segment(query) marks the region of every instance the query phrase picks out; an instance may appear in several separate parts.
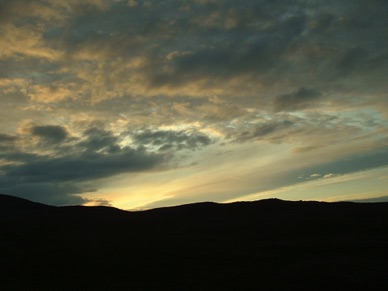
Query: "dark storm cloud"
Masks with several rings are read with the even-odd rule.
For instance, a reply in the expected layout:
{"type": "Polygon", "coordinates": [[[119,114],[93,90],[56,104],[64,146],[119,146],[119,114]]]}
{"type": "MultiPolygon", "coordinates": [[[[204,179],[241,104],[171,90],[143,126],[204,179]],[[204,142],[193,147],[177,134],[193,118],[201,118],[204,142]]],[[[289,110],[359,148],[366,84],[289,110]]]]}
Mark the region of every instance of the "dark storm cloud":
{"type": "Polygon", "coordinates": [[[32,135],[37,136],[52,142],[60,142],[66,139],[68,135],[67,131],[64,127],[52,125],[49,125],[45,126],[34,126],[30,129],[32,135]]]}
{"type": "Polygon", "coordinates": [[[307,108],[311,106],[321,97],[322,97],[322,93],[312,89],[301,87],[296,90],[290,93],[281,95],[276,97],[274,101],[274,107],[275,111],[292,111],[299,110],[307,108]]]}
{"type": "MultiPolygon", "coordinates": [[[[188,51],[177,52],[170,55],[170,60],[165,64],[169,67],[167,71],[160,72],[150,69],[150,74],[151,86],[161,86],[166,85],[178,86],[191,81],[211,78],[228,79],[238,75],[253,74],[261,74],[273,70],[287,51],[293,44],[293,40],[297,38],[303,30],[306,24],[305,16],[293,16],[288,19],[279,22],[270,29],[257,29],[257,31],[234,31],[218,30],[214,32],[217,36],[216,39],[223,35],[223,41],[209,41],[208,43],[188,51]]],[[[209,32],[209,35],[204,39],[211,38],[212,32],[209,32]]]]}
{"type": "Polygon", "coordinates": [[[14,149],[10,149],[10,147],[8,150],[0,153],[0,158],[11,162],[18,162],[31,161],[38,160],[41,156],[36,154],[24,152],[21,152],[14,149]]]}
{"type": "Polygon", "coordinates": [[[31,162],[27,161],[22,165],[8,165],[1,167],[8,179],[14,179],[19,177],[23,177],[23,181],[34,183],[48,181],[53,181],[57,182],[66,181],[72,181],[79,182],[113,176],[113,175],[126,172],[133,172],[151,169],[163,161],[162,156],[148,154],[139,150],[128,149],[122,149],[119,153],[112,154],[98,153],[84,153],[75,156],[53,157],[41,157],[37,160],[31,162]]]}
{"type": "Polygon", "coordinates": [[[176,150],[185,149],[194,150],[211,144],[212,140],[207,136],[199,132],[182,130],[181,131],[163,130],[145,130],[134,135],[135,142],[140,145],[147,146],[155,147],[161,151],[165,150],[178,149],[176,150]]]}
{"type": "MultiPolygon", "coordinates": [[[[92,128],[85,131],[83,137],[73,143],[70,150],[68,144],[62,147],[58,147],[56,155],[47,155],[18,152],[3,153],[3,157],[10,161],[24,162],[22,163],[3,165],[1,169],[6,177],[11,180],[22,177],[23,181],[30,183],[42,183],[46,181],[56,182],[83,181],[93,180],[125,172],[141,171],[154,168],[162,163],[165,158],[161,155],[148,153],[142,148],[137,149],[126,146],[121,148],[118,144],[119,140],[113,133],[102,129],[92,128]]],[[[51,138],[55,140],[63,140],[66,136],[63,128],[59,126],[42,126],[33,128],[32,132],[45,138],[51,138]]]]}
{"type": "Polygon", "coordinates": [[[3,143],[8,143],[13,142],[17,140],[17,137],[12,135],[4,134],[0,134],[0,144],[3,143]]]}
{"type": "MultiPolygon", "coordinates": [[[[21,152],[11,149],[0,154],[0,158],[8,162],[0,167],[0,192],[20,195],[26,198],[57,205],[62,204],[86,203],[91,202],[73,195],[90,191],[87,185],[91,185],[97,180],[125,173],[148,171],[165,168],[176,150],[186,149],[192,150],[204,147],[213,142],[208,136],[194,130],[179,131],[145,130],[132,134],[133,146],[120,146],[119,143],[131,133],[116,135],[111,131],[95,127],[84,130],[82,137],[69,140],[67,144],[63,144],[51,149],[57,151],[50,155],[37,153],[21,152]]],[[[61,126],[36,126],[31,128],[31,133],[43,138],[57,141],[61,141],[67,137],[67,133],[61,126]]],[[[5,141],[13,140],[12,136],[2,134],[0,138],[5,141]]]]}
{"type": "Polygon", "coordinates": [[[97,151],[103,151],[111,153],[119,152],[121,150],[117,143],[119,142],[119,137],[112,135],[112,133],[108,131],[94,127],[85,131],[83,135],[87,138],[78,144],[79,147],[84,148],[88,151],[96,152],[97,151]]]}
{"type": "MultiPolygon", "coordinates": [[[[8,162],[0,167],[0,192],[21,195],[27,195],[37,201],[56,204],[69,204],[87,202],[86,200],[79,198],[73,195],[90,191],[85,185],[90,184],[99,179],[113,176],[117,174],[144,171],[160,168],[168,161],[167,155],[147,152],[142,146],[137,149],[128,146],[120,147],[118,138],[114,136],[112,132],[95,128],[85,130],[83,138],[72,140],[73,144],[56,147],[56,153],[51,155],[16,151],[11,148],[0,154],[0,158],[8,162]]],[[[66,137],[62,128],[58,126],[33,127],[32,133],[41,137],[60,141],[66,137]]],[[[2,135],[2,140],[13,140],[7,135],[2,135]]],[[[31,148],[29,150],[39,150],[31,148]]]]}

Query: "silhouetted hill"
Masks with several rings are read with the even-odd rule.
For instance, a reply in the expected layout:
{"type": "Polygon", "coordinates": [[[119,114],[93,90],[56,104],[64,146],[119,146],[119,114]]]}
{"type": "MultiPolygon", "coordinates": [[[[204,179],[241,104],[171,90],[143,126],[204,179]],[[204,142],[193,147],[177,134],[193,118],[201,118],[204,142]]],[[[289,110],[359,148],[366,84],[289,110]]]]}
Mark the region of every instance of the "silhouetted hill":
{"type": "Polygon", "coordinates": [[[0,290],[385,290],[388,282],[388,203],[351,203],[295,202],[270,199],[252,202],[241,202],[221,204],[207,202],[135,212],[130,212],[108,207],[86,207],[78,206],[54,207],[0,194],[0,247],[1,255],[0,290]]]}
{"type": "Polygon", "coordinates": [[[13,196],[2,194],[0,194],[0,209],[1,213],[7,212],[11,212],[30,211],[41,210],[45,208],[47,209],[51,207],[53,207],[47,205],[30,201],[29,200],[13,196]]]}

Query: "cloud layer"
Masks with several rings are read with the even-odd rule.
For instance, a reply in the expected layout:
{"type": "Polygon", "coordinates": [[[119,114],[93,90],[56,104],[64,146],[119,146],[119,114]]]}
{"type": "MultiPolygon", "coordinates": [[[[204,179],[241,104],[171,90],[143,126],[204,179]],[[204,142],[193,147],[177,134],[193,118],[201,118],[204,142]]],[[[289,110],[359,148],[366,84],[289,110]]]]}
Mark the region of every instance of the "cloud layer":
{"type": "MultiPolygon", "coordinates": [[[[70,1],[38,0],[0,1],[0,150],[0,191],[54,204],[85,203],[100,199],[115,200],[113,196],[98,196],[117,176],[128,175],[128,186],[137,184],[135,174],[143,174],[152,181],[155,172],[163,173],[169,181],[194,181],[200,172],[209,174],[203,184],[232,179],[245,172],[247,187],[238,187],[224,197],[231,185],[221,186],[217,193],[200,188],[188,198],[174,190],[165,190],[166,196],[178,202],[200,199],[223,201],[252,193],[299,183],[297,176],[343,174],[366,170],[358,161],[368,156],[377,156],[387,147],[388,137],[387,111],[388,40],[386,36],[388,23],[388,3],[382,0],[308,1],[220,1],[216,0],[174,1],[74,0],[70,1]],[[271,178],[267,188],[258,186],[270,180],[264,173],[268,155],[275,160],[270,166],[271,178]],[[262,169],[250,163],[265,164],[262,169]],[[183,167],[189,176],[181,177],[183,167]],[[224,171],[217,166],[225,163],[224,171]]],[[[380,159],[373,167],[387,166],[386,159],[380,159]]],[[[122,190],[120,195],[133,195],[122,190]]],[[[179,191],[192,191],[183,187],[179,191]]]]}

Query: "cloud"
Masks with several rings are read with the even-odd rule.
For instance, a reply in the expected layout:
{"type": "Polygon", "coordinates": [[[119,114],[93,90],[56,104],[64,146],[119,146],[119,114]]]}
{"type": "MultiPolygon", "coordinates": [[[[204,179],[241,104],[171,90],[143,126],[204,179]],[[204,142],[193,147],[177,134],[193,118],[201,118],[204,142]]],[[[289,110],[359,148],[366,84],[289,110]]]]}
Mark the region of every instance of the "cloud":
{"type": "Polygon", "coordinates": [[[284,133],[287,129],[287,131],[296,130],[291,128],[296,125],[296,121],[289,119],[281,119],[283,118],[275,119],[270,120],[263,120],[245,124],[239,125],[242,127],[236,127],[227,137],[235,142],[245,142],[257,140],[264,140],[274,142],[281,142],[284,137],[284,133]]]}
{"type": "MultiPolygon", "coordinates": [[[[342,82],[350,71],[363,79],[366,73],[375,75],[385,70],[384,61],[386,41],[380,36],[383,18],[374,19],[371,15],[382,12],[361,3],[355,6],[349,2],[333,3],[289,3],[285,1],[255,1],[194,2],[190,4],[179,1],[149,1],[149,8],[135,1],[69,1],[64,4],[54,1],[33,2],[29,1],[15,1],[3,4],[14,21],[7,22],[15,28],[6,28],[11,40],[4,40],[4,49],[13,49],[6,55],[17,61],[22,54],[28,80],[36,64],[30,63],[31,59],[49,60],[51,77],[57,75],[57,81],[47,80],[46,74],[40,74],[44,79],[27,86],[29,95],[34,101],[51,103],[66,99],[81,100],[92,102],[135,95],[203,96],[207,94],[236,95],[252,98],[258,91],[280,97],[275,103],[276,110],[290,110],[307,108],[315,104],[312,99],[302,101],[298,93],[293,94],[298,101],[289,100],[291,95],[281,98],[282,93],[274,89],[274,84],[303,89],[327,87],[342,85],[349,90],[355,86],[342,82]],[[37,18],[43,24],[37,28],[30,25],[18,26],[14,24],[21,19],[28,23],[37,18]],[[362,26],[371,33],[360,33],[355,24],[362,26]],[[129,7],[128,3],[137,3],[137,7],[129,7]],[[366,17],[360,17],[360,11],[364,12],[366,17]]],[[[387,6],[381,2],[375,2],[382,7],[387,6]]]]}
{"type": "Polygon", "coordinates": [[[318,178],[322,178],[326,179],[336,177],[337,175],[333,173],[322,174],[314,173],[315,174],[311,174],[309,177],[314,179],[318,178]]]}
{"type": "Polygon", "coordinates": [[[45,126],[34,126],[30,129],[32,135],[37,136],[46,140],[52,142],[56,143],[61,142],[67,138],[68,137],[68,133],[66,129],[65,128],[61,126],[52,125],[49,125],[45,126]]]}
{"type": "Polygon", "coordinates": [[[326,179],[328,178],[332,178],[337,176],[337,175],[333,173],[330,173],[326,174],[322,177],[326,179]]]}
{"type": "MultiPolygon", "coordinates": [[[[386,167],[388,164],[388,151],[383,147],[371,150],[367,153],[363,152],[349,153],[348,155],[344,155],[340,157],[331,157],[330,161],[321,160],[318,164],[311,166],[309,165],[303,168],[304,173],[315,173],[307,176],[313,178],[317,178],[321,177],[325,179],[328,179],[354,172],[365,171],[382,167],[386,167]],[[324,174],[316,174],[318,173],[326,173],[324,174]]],[[[304,176],[298,168],[298,174],[294,174],[295,177],[300,176],[304,176]]],[[[317,156],[314,160],[318,161],[317,156]]]]}
{"type": "MultiPolygon", "coordinates": [[[[163,70],[150,69],[149,72],[150,87],[162,87],[164,86],[179,87],[188,83],[200,81],[206,86],[211,86],[211,82],[217,83],[222,80],[230,80],[236,77],[248,74],[260,75],[274,68],[281,59],[294,39],[302,32],[305,24],[305,17],[297,15],[279,22],[269,29],[263,29],[257,28],[257,34],[251,33],[248,38],[243,38],[239,35],[242,31],[236,30],[232,32],[222,29],[208,32],[209,41],[205,44],[201,46],[195,46],[188,50],[175,51],[169,54],[163,63],[163,70]],[[221,43],[219,40],[225,37],[225,41],[221,43]],[[214,35],[214,41],[210,40],[213,33],[214,35]]],[[[197,33],[201,33],[200,29],[197,33]]]]}
{"type": "Polygon", "coordinates": [[[8,143],[13,142],[17,140],[17,137],[12,135],[4,134],[0,134],[0,144],[3,143],[8,143]]]}
{"type": "MultiPolygon", "coordinates": [[[[18,139],[18,137],[13,135],[3,134],[0,133],[0,151],[5,152],[13,148],[18,139]]],[[[0,161],[1,159],[1,154],[0,156],[0,161]]]]}
{"type": "MultiPolygon", "coordinates": [[[[74,195],[87,192],[91,185],[98,180],[119,174],[152,170],[160,168],[168,163],[168,156],[157,153],[148,152],[143,148],[134,148],[127,146],[118,146],[119,139],[110,132],[101,129],[91,128],[85,131],[83,136],[77,139],[68,139],[67,143],[62,143],[68,136],[66,129],[60,126],[47,125],[45,126],[34,126],[29,129],[31,134],[53,143],[60,143],[57,147],[51,149],[51,153],[43,152],[41,144],[32,144],[24,151],[17,151],[17,148],[11,147],[6,148],[6,151],[0,154],[0,159],[8,161],[0,167],[0,192],[12,194],[37,196],[41,195],[40,201],[63,203],[88,202],[80,198],[76,198],[74,195]]],[[[1,134],[2,142],[17,141],[13,136],[1,134]]]]}
{"type": "MultiPolygon", "coordinates": [[[[0,167],[0,192],[21,195],[28,195],[38,201],[57,204],[90,203],[97,203],[101,202],[78,198],[73,195],[89,192],[99,180],[104,179],[120,174],[129,173],[148,172],[167,168],[170,160],[175,156],[176,151],[185,149],[190,151],[203,148],[211,144],[212,140],[206,135],[195,130],[152,130],[148,129],[132,132],[124,132],[117,134],[102,128],[92,127],[82,132],[82,136],[70,138],[68,132],[64,127],[56,125],[46,125],[42,126],[29,126],[26,131],[48,142],[57,144],[57,147],[50,147],[50,153],[45,152],[42,144],[32,144],[23,151],[18,151],[14,148],[9,148],[4,152],[0,154],[0,159],[7,162],[0,167]],[[132,140],[131,145],[123,141],[132,140]],[[41,195],[40,199],[35,199],[35,195],[41,195]]],[[[0,137],[0,142],[18,141],[12,136],[3,134],[0,137]]]]}
{"type": "Polygon", "coordinates": [[[274,102],[274,107],[275,111],[292,111],[299,110],[307,108],[311,106],[318,100],[322,97],[322,93],[312,89],[301,87],[296,90],[290,93],[277,96],[274,102]]]}
{"type": "Polygon", "coordinates": [[[209,145],[213,142],[209,137],[202,133],[196,131],[190,130],[181,130],[177,131],[167,130],[146,130],[135,134],[133,137],[136,144],[152,148],[156,148],[160,151],[173,149],[178,150],[184,149],[193,150],[204,147],[209,145]]]}
{"type": "Polygon", "coordinates": [[[270,122],[259,124],[255,127],[253,133],[253,137],[260,137],[265,136],[274,132],[288,127],[292,125],[294,123],[288,120],[283,120],[285,121],[277,122],[270,122]]]}
{"type": "Polygon", "coordinates": [[[105,206],[112,207],[111,201],[107,199],[100,198],[98,199],[86,199],[86,203],[83,203],[84,205],[89,206],[105,206]]]}
{"type": "Polygon", "coordinates": [[[0,40],[0,48],[4,51],[1,59],[8,58],[12,58],[20,60],[26,58],[40,58],[51,61],[56,60],[60,56],[58,51],[46,45],[46,44],[43,38],[43,32],[37,28],[30,26],[16,26],[10,23],[5,23],[0,28],[0,32],[3,36],[0,40]]]}
{"type": "Polygon", "coordinates": [[[374,167],[385,163],[383,158],[374,163],[360,157],[383,147],[386,142],[388,43],[385,28],[388,24],[386,14],[388,3],[383,0],[361,1],[268,1],[229,0],[171,1],[48,0],[34,1],[24,0],[0,1],[0,52],[0,119],[1,175],[14,183],[7,186],[9,191],[58,191],[66,200],[94,188],[87,184],[125,173],[152,172],[185,164],[183,157],[201,166],[203,152],[215,150],[218,146],[230,147],[238,153],[248,144],[272,148],[278,144],[291,150],[281,157],[297,156],[298,164],[309,163],[305,173],[341,173],[367,166],[374,167]],[[356,157],[351,161],[344,161],[344,157],[356,157]]]}
{"type": "Polygon", "coordinates": [[[128,0],[127,5],[130,7],[136,7],[138,4],[136,0],[128,0]]]}
{"type": "Polygon", "coordinates": [[[293,150],[294,152],[300,154],[309,152],[319,148],[319,146],[311,145],[312,146],[307,146],[297,147],[293,150]]]}
{"type": "Polygon", "coordinates": [[[337,67],[342,74],[347,74],[352,72],[355,70],[359,69],[363,62],[367,60],[368,56],[368,52],[364,48],[360,47],[356,47],[352,48],[349,48],[343,55],[338,63],[337,67]]]}
{"type": "MultiPolygon", "coordinates": [[[[79,181],[87,181],[115,175],[123,172],[140,171],[154,168],[162,163],[164,159],[162,155],[154,153],[149,153],[142,148],[133,148],[129,146],[119,146],[119,139],[110,132],[102,129],[94,128],[90,128],[84,132],[81,138],[70,140],[68,144],[63,144],[56,148],[52,154],[40,154],[34,153],[31,147],[32,153],[24,152],[10,152],[2,154],[3,157],[14,161],[21,161],[24,163],[10,164],[2,167],[6,177],[11,180],[23,177],[23,181],[30,183],[42,183],[46,181],[60,182],[79,181]]],[[[67,138],[68,134],[64,127],[58,126],[49,125],[45,126],[34,126],[30,129],[32,134],[55,143],[61,142],[67,138]]],[[[40,146],[38,143],[37,147],[38,151],[40,146]]]]}
{"type": "Polygon", "coordinates": [[[150,169],[161,163],[163,157],[156,155],[151,155],[137,150],[129,149],[125,149],[115,154],[107,155],[103,153],[83,153],[79,155],[59,157],[39,157],[39,160],[29,161],[22,165],[7,165],[2,167],[6,177],[11,180],[23,176],[23,180],[30,183],[38,182],[51,181],[59,182],[64,181],[81,181],[90,180],[112,176],[124,172],[135,172],[150,169]]]}
{"type": "Polygon", "coordinates": [[[51,205],[73,205],[77,204],[79,205],[88,202],[88,200],[78,195],[79,194],[87,192],[87,189],[75,186],[73,183],[56,183],[52,182],[32,183],[26,183],[21,181],[22,177],[18,180],[11,181],[7,178],[0,175],[0,181],[2,186],[0,188],[1,193],[5,193],[38,202],[45,203],[51,205]]]}
{"type": "Polygon", "coordinates": [[[84,130],[83,134],[86,138],[78,144],[78,147],[85,148],[87,152],[102,152],[113,153],[121,151],[121,149],[118,144],[119,138],[108,131],[94,127],[84,130]]]}
{"type": "Polygon", "coordinates": [[[379,196],[381,197],[377,197],[362,199],[358,199],[350,200],[351,202],[368,203],[375,203],[384,202],[388,203],[388,196],[379,196]]]}

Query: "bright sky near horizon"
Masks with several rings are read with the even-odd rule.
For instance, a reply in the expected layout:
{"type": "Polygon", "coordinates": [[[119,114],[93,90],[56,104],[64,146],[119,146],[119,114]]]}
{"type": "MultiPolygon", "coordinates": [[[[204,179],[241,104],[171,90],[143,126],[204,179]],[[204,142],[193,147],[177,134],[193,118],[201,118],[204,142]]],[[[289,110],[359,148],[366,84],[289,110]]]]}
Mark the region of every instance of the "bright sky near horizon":
{"type": "Polygon", "coordinates": [[[54,205],[110,205],[124,209],[142,209],[204,201],[226,202],[274,197],[283,199],[332,201],[345,200],[388,201],[388,2],[384,0],[307,1],[239,0],[162,0],[158,1],[114,0],[0,0],[0,192],[54,205]]]}

